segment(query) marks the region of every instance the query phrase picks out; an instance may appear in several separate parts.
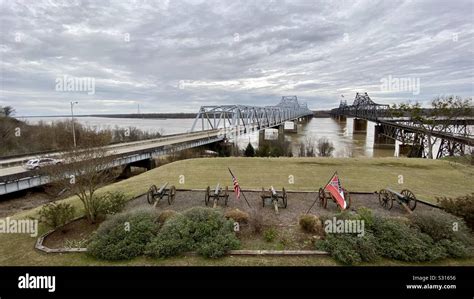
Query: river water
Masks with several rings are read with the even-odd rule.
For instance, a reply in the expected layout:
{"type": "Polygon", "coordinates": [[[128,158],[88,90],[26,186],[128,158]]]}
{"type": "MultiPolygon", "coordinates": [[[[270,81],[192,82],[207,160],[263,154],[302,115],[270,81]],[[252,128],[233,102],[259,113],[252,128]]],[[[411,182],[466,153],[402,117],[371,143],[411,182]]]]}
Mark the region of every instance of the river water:
{"type": "MultiPolygon", "coordinates": [[[[362,133],[354,134],[353,129],[353,119],[348,117],[346,122],[339,122],[331,118],[313,118],[306,123],[299,125],[298,129],[298,133],[285,133],[286,138],[292,143],[294,153],[297,155],[300,143],[308,142],[308,139],[315,143],[319,138],[325,137],[333,144],[335,149],[333,153],[333,157],[393,157],[397,152],[393,149],[374,149],[374,123],[368,122],[366,134],[362,133]]],[[[76,117],[76,121],[84,125],[98,130],[117,127],[124,128],[131,127],[135,127],[144,131],[157,132],[168,135],[168,134],[185,133],[191,129],[194,119],[138,119],[116,118],[92,117],[76,117]]],[[[254,147],[258,147],[258,132],[244,135],[237,137],[237,143],[240,148],[244,148],[250,141],[254,147]]],[[[49,123],[56,121],[69,120],[71,118],[61,117],[29,117],[21,119],[27,122],[33,124],[43,121],[49,123]]]]}

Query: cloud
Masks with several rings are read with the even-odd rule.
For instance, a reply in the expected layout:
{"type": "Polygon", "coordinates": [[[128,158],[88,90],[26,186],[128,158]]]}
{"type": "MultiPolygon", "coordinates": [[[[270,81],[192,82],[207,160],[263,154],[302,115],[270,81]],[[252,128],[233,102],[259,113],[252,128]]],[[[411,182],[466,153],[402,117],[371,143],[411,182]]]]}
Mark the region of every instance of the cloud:
{"type": "Polygon", "coordinates": [[[474,29],[472,18],[472,1],[308,1],[192,1],[138,0],[120,1],[56,0],[34,1],[1,1],[2,34],[0,38],[1,68],[0,105],[14,105],[18,115],[46,115],[67,113],[71,99],[79,101],[78,113],[133,113],[138,103],[145,112],[195,112],[201,105],[236,104],[273,105],[284,95],[296,95],[313,109],[327,109],[337,106],[341,93],[348,99],[353,98],[356,91],[367,91],[377,102],[386,103],[408,100],[428,101],[437,95],[454,94],[466,97],[472,96],[474,29]],[[95,94],[54,91],[55,79],[64,76],[95,78],[95,94]],[[381,91],[380,80],[389,76],[420,79],[420,94],[414,95],[408,91],[381,91]]]}

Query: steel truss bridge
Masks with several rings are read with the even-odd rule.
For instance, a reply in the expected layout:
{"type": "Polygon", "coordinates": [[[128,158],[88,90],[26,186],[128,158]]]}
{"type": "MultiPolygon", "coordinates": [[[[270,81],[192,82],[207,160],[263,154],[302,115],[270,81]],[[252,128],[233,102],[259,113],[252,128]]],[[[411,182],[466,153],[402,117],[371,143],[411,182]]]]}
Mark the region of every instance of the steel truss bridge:
{"type": "Polygon", "coordinates": [[[283,96],[279,104],[275,106],[266,106],[260,107],[256,106],[236,105],[228,105],[202,106],[199,111],[192,126],[191,131],[215,129],[223,130],[226,132],[230,132],[248,133],[255,130],[260,130],[281,125],[286,121],[289,121],[303,117],[313,115],[313,112],[308,108],[306,104],[300,104],[296,96],[283,96]]]}
{"type": "MultiPolygon", "coordinates": [[[[262,107],[237,105],[209,106],[201,107],[190,132],[165,136],[155,139],[121,143],[105,147],[109,155],[113,156],[114,160],[109,167],[126,167],[131,165],[148,168],[152,168],[153,157],[171,154],[184,150],[222,141],[227,138],[226,132],[222,132],[222,127],[231,132],[248,133],[252,130],[259,130],[280,125],[285,122],[313,114],[306,105],[299,104],[296,96],[283,97],[278,105],[262,107]],[[200,128],[197,123],[203,124],[200,128]]],[[[27,155],[0,160],[0,196],[14,192],[48,184],[51,180],[40,170],[27,170],[22,167],[24,163],[30,159],[37,158],[36,154],[32,156],[27,155]]],[[[60,157],[62,153],[48,153],[49,157],[60,157]]]]}
{"type": "Polygon", "coordinates": [[[408,155],[426,157],[428,154],[427,149],[432,145],[439,141],[439,146],[437,155],[437,159],[445,156],[464,155],[468,147],[472,148],[474,145],[474,138],[468,127],[474,125],[474,119],[472,115],[460,118],[452,119],[434,119],[428,124],[413,120],[408,117],[401,117],[395,116],[389,105],[379,104],[373,101],[367,93],[356,93],[354,101],[352,105],[347,105],[347,101],[341,101],[339,108],[331,110],[331,115],[336,116],[348,116],[363,119],[374,122],[381,126],[379,133],[384,136],[403,143],[414,145],[412,152],[408,155]]]}

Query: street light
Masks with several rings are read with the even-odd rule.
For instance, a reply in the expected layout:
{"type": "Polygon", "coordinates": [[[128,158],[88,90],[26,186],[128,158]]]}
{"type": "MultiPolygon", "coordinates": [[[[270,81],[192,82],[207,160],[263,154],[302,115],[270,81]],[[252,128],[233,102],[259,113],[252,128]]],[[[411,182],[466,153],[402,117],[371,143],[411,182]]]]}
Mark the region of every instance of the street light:
{"type": "Polygon", "coordinates": [[[76,139],[75,135],[74,118],[74,114],[73,110],[74,104],[78,104],[78,102],[76,101],[74,102],[70,102],[71,108],[72,124],[72,130],[74,143],[74,147],[76,147],[76,139]]]}

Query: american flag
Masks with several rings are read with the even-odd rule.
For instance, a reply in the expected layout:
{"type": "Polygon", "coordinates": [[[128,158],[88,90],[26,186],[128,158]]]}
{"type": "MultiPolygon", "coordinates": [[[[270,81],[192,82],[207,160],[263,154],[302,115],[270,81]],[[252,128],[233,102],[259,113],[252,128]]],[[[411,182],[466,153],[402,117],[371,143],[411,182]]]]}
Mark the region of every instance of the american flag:
{"type": "Polygon", "coordinates": [[[241,190],[238,182],[236,178],[230,170],[229,168],[229,171],[232,177],[233,182],[234,192],[236,194],[236,198],[238,199],[240,198],[241,190]]]}

